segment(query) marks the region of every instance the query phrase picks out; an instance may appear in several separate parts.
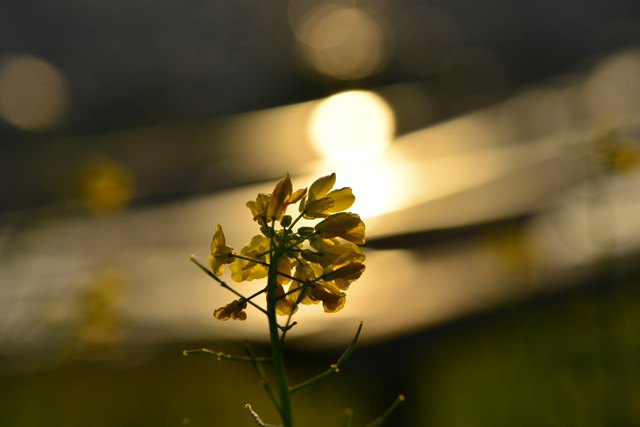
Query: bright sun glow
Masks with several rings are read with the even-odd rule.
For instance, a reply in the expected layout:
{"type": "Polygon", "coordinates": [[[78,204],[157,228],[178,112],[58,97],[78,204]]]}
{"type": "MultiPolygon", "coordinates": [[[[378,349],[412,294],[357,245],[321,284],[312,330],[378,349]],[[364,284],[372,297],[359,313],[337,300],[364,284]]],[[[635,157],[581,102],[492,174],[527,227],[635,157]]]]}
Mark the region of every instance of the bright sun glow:
{"type": "Polygon", "coordinates": [[[314,149],[326,160],[334,164],[346,164],[363,161],[376,157],[384,151],[393,137],[395,125],[393,112],[387,103],[380,97],[373,93],[364,91],[351,91],[334,95],[319,103],[313,112],[309,121],[308,130],[314,149]]]}

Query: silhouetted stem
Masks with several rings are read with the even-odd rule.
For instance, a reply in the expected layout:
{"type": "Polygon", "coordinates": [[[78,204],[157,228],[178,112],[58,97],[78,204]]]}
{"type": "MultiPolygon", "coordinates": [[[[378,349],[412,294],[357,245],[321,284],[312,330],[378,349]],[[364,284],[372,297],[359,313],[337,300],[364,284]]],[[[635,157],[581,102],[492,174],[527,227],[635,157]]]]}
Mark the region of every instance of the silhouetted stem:
{"type": "Polygon", "coordinates": [[[383,424],[386,419],[397,407],[401,403],[406,399],[403,395],[399,395],[392,405],[385,411],[385,413],[375,419],[364,427],[377,427],[383,424]]]}
{"type": "Polygon", "coordinates": [[[261,358],[245,357],[233,356],[203,348],[202,349],[186,350],[182,351],[184,355],[197,354],[204,354],[221,359],[227,360],[247,362],[256,363],[272,363],[272,358],[261,358]]]}
{"type": "Polygon", "coordinates": [[[333,373],[339,372],[339,368],[348,358],[356,347],[357,343],[363,324],[361,321],[355,336],[350,345],[341,356],[338,361],[334,364],[330,366],[330,368],[318,375],[302,383],[290,388],[291,393],[298,391],[308,386],[333,373]]]}
{"type": "Polygon", "coordinates": [[[265,372],[260,362],[259,358],[256,357],[250,347],[248,342],[244,342],[244,346],[245,350],[250,357],[253,364],[255,370],[260,380],[261,385],[264,387],[277,410],[281,413],[281,409],[277,399],[272,390],[270,384],[268,380],[265,372]]]}

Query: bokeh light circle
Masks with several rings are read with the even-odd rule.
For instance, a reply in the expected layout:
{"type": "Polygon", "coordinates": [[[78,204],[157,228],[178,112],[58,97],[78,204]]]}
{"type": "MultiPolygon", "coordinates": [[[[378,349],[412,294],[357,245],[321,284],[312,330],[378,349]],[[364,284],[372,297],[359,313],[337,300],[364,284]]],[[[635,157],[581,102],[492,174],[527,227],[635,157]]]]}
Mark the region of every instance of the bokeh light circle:
{"type": "Polygon", "coordinates": [[[68,110],[70,97],[70,87],[64,74],[52,64],[44,60],[31,55],[20,54],[10,56],[4,59],[0,65],[0,116],[9,123],[24,129],[34,131],[44,130],[53,127],[61,122],[68,110]]]}
{"type": "Polygon", "coordinates": [[[340,6],[335,4],[325,4],[317,7],[308,12],[299,22],[294,29],[297,39],[297,47],[303,61],[312,69],[319,73],[332,78],[344,80],[351,80],[363,78],[381,71],[387,63],[389,55],[385,30],[388,26],[384,25],[381,18],[365,10],[340,6]]]}

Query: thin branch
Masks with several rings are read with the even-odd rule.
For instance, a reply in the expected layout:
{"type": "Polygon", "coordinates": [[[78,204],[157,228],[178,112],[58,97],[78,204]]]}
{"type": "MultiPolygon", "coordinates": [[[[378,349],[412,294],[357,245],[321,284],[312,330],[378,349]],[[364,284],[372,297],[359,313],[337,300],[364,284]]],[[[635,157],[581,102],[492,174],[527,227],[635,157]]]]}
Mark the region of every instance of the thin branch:
{"type": "MultiPolygon", "coordinates": [[[[252,258],[237,254],[234,253],[230,255],[235,258],[241,259],[252,262],[258,264],[268,267],[269,267],[270,264],[266,262],[262,261],[252,258]]],[[[261,254],[257,255],[260,256],[261,256],[261,254]]]]}
{"type": "Polygon", "coordinates": [[[344,414],[343,427],[350,427],[351,425],[351,420],[353,415],[353,411],[349,408],[347,408],[344,410],[344,414]]]}
{"type": "Polygon", "coordinates": [[[260,384],[264,387],[277,410],[281,413],[281,409],[278,401],[271,388],[270,384],[268,380],[265,372],[261,365],[258,361],[258,358],[254,354],[247,341],[243,343],[245,350],[251,359],[252,363],[257,374],[260,379],[260,384]]]}
{"type": "Polygon", "coordinates": [[[205,354],[210,356],[215,357],[219,360],[228,360],[245,362],[258,363],[272,363],[272,358],[259,358],[247,357],[233,356],[203,348],[202,349],[184,350],[183,353],[186,356],[192,354],[205,354]]]}
{"type": "Polygon", "coordinates": [[[299,293],[294,304],[293,308],[288,316],[286,324],[283,329],[282,327],[283,333],[280,338],[281,342],[281,345],[284,345],[284,342],[287,332],[298,323],[294,321],[292,324],[291,320],[294,313],[296,307],[298,307],[304,295],[305,290],[309,283],[306,280],[301,288],[297,288],[286,293],[283,295],[288,295],[291,293],[298,291],[299,293]]]}
{"type": "Polygon", "coordinates": [[[387,418],[397,407],[400,403],[404,402],[405,398],[403,395],[399,395],[392,405],[380,416],[375,419],[364,427],[377,427],[383,424],[383,423],[387,418]]]}
{"type": "Polygon", "coordinates": [[[339,368],[348,358],[351,354],[355,348],[362,328],[363,326],[363,322],[361,322],[355,336],[350,345],[341,356],[338,361],[334,364],[330,366],[330,368],[316,376],[302,383],[292,387],[290,387],[290,391],[293,393],[302,389],[333,373],[339,372],[339,368]]]}
{"type": "Polygon", "coordinates": [[[256,423],[259,427],[284,427],[281,425],[276,425],[266,424],[262,421],[257,413],[252,409],[250,404],[246,404],[245,406],[256,423]]]}
{"type": "Polygon", "coordinates": [[[189,259],[202,269],[206,273],[216,281],[224,288],[230,291],[259,310],[263,313],[267,315],[267,311],[250,300],[256,295],[249,298],[244,297],[244,296],[236,291],[228,285],[212,272],[197,261],[193,255],[189,259]]]}

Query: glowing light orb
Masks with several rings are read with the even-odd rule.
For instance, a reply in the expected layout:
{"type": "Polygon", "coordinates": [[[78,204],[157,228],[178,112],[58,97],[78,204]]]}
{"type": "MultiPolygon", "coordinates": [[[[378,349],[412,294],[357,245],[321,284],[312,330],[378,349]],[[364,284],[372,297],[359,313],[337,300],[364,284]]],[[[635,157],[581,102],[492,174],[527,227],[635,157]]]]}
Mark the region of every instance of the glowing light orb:
{"type": "Polygon", "coordinates": [[[70,88],[66,78],[60,70],[50,63],[31,55],[14,55],[5,59],[0,66],[0,116],[8,122],[24,129],[35,131],[46,129],[59,124],[67,111],[70,97],[70,88]]]}
{"type": "Polygon", "coordinates": [[[374,93],[363,91],[351,91],[338,94],[328,98],[320,103],[312,113],[308,127],[308,132],[314,148],[320,156],[334,164],[346,164],[363,161],[376,157],[386,149],[394,135],[395,123],[393,111],[385,101],[374,93]]]}

